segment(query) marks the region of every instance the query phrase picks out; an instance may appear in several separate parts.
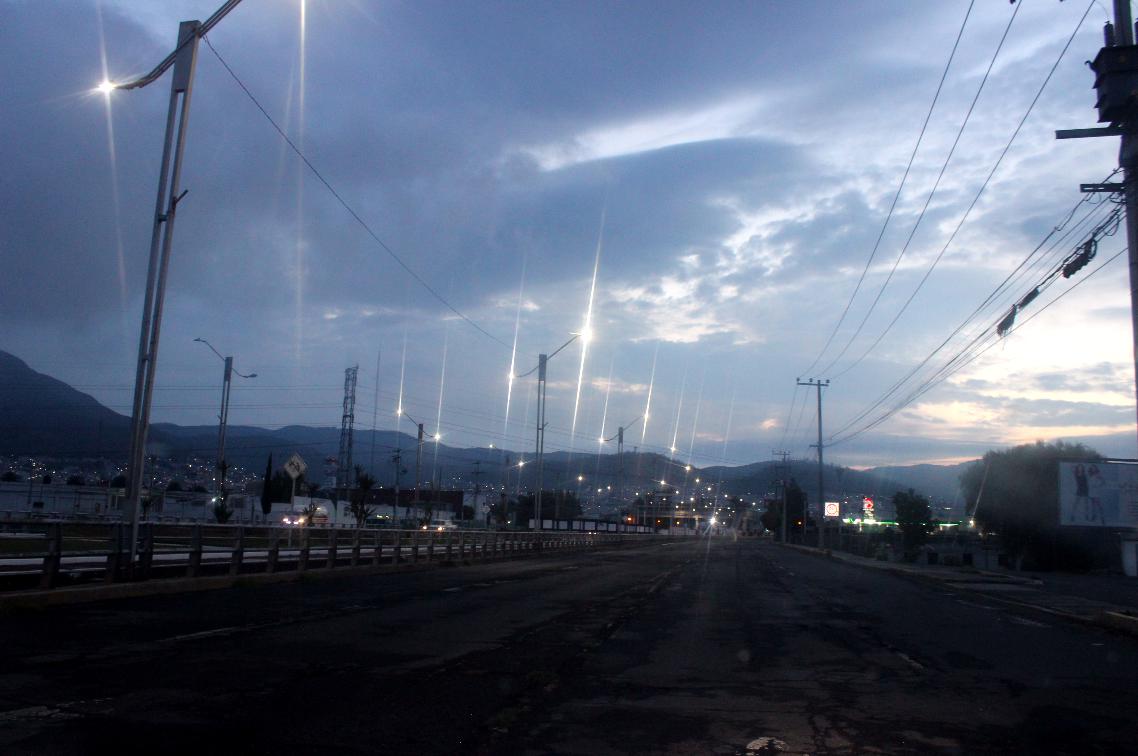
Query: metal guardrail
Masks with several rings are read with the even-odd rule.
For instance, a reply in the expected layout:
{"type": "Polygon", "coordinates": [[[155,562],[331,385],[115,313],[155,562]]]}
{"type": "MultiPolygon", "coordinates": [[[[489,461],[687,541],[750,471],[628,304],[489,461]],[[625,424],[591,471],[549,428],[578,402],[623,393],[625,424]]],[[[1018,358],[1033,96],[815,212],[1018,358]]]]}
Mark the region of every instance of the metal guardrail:
{"type": "Polygon", "coordinates": [[[43,589],[101,581],[107,583],[178,577],[260,574],[290,571],[330,570],[346,567],[400,568],[427,563],[467,563],[644,541],[651,534],[617,534],[576,531],[514,531],[355,529],[195,524],[174,525],[153,523],[141,524],[136,562],[130,563],[129,526],[123,523],[46,522],[39,520],[5,523],[0,535],[0,590],[43,589]]]}

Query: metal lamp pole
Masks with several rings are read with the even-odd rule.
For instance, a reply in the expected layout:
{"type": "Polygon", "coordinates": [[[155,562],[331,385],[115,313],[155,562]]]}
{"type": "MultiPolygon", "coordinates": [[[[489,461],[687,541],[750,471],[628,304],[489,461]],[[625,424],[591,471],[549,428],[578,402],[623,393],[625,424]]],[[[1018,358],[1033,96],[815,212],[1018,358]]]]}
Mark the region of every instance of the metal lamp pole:
{"type": "Polygon", "coordinates": [[[534,513],[536,529],[541,530],[542,525],[541,511],[542,507],[543,463],[544,454],[546,395],[546,387],[547,365],[549,360],[582,335],[574,332],[570,339],[548,355],[540,353],[538,365],[526,373],[514,376],[514,378],[523,378],[537,371],[537,408],[535,454],[537,463],[535,500],[534,513]]]}
{"type": "Polygon", "coordinates": [[[179,191],[186,132],[199,39],[207,33],[241,1],[228,0],[203,24],[197,20],[180,23],[176,48],[150,73],[133,81],[122,83],[105,82],[99,87],[105,91],[141,88],[156,80],[173,66],[173,73],[150,249],[132,407],[131,451],[128,464],[127,505],[131,522],[130,563],[132,567],[136,558],[143,470],[166,284],[177,206],[186,191],[179,191]]]}
{"type": "Polygon", "coordinates": [[[204,344],[224,362],[224,369],[222,389],[221,406],[219,413],[219,434],[217,460],[218,476],[217,492],[222,503],[226,501],[227,495],[225,484],[228,466],[225,459],[225,447],[231,383],[231,379],[234,374],[242,378],[248,379],[257,378],[257,373],[243,374],[233,368],[233,356],[223,356],[206,340],[199,337],[193,340],[204,344]]]}
{"type": "Polygon", "coordinates": [[[416,476],[416,481],[414,493],[414,502],[417,506],[420,500],[421,474],[422,450],[424,442],[424,424],[416,421],[404,409],[399,412],[417,425],[416,476]]]}

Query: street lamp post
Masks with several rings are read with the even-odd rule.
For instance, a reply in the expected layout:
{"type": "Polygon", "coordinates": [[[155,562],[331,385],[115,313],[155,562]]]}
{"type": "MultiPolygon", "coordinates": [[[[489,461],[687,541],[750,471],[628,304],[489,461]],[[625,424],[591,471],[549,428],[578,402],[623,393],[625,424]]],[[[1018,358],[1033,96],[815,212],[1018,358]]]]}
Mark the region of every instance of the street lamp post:
{"type": "Polygon", "coordinates": [[[186,132],[199,39],[207,33],[241,1],[228,0],[206,22],[188,21],[180,23],[176,48],[156,68],[141,78],[125,83],[103,82],[98,89],[108,94],[113,90],[141,88],[158,79],[172,66],[173,72],[151,240],[132,407],[131,444],[127,481],[127,506],[131,522],[130,561],[132,568],[136,559],[142,482],[153,387],[157,361],[162,316],[177,205],[186,193],[179,190],[186,132]]]}
{"type": "Polygon", "coordinates": [[[639,416],[632,421],[622,426],[618,426],[618,433],[612,437],[603,440],[607,442],[617,438],[618,444],[618,489],[617,496],[621,506],[623,506],[624,500],[624,491],[623,487],[624,473],[624,432],[641,420],[642,416],[639,416]]]}
{"type": "Polygon", "coordinates": [[[548,361],[583,334],[574,332],[569,339],[550,354],[540,354],[538,365],[526,373],[514,376],[516,378],[523,378],[537,371],[537,399],[536,438],[535,445],[537,469],[536,474],[536,487],[534,513],[536,529],[542,529],[542,498],[544,441],[545,437],[546,383],[547,367],[548,361]]]}
{"type": "Polygon", "coordinates": [[[217,459],[218,481],[216,489],[220,502],[224,505],[227,499],[225,484],[228,466],[225,457],[225,451],[227,424],[230,397],[231,379],[234,374],[242,378],[248,379],[257,378],[257,373],[243,374],[233,368],[233,356],[223,356],[205,339],[196,337],[193,341],[205,344],[209,349],[223,361],[224,367],[221,402],[219,414],[219,434],[217,459]]]}
{"type": "Polygon", "coordinates": [[[416,421],[404,410],[400,409],[399,413],[415,423],[417,427],[416,470],[416,481],[413,499],[415,505],[417,506],[420,500],[421,477],[422,457],[422,450],[424,442],[424,424],[416,421]]]}

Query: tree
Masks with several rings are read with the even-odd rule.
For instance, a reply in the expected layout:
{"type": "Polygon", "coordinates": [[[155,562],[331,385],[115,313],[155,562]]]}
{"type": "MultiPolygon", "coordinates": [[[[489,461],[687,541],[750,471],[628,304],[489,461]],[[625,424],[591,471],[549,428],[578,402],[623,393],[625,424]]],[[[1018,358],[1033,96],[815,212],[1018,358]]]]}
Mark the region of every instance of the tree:
{"type": "Polygon", "coordinates": [[[73,474],[68,477],[66,481],[66,485],[73,486],[80,486],[85,485],[85,480],[82,475],[73,474]]]}
{"type": "Polygon", "coordinates": [[[356,465],[356,488],[352,490],[350,495],[349,512],[354,518],[358,528],[362,528],[366,520],[374,511],[374,507],[370,506],[367,501],[369,493],[375,485],[376,481],[371,475],[363,471],[362,467],[356,465]]]}
{"type": "Polygon", "coordinates": [[[897,491],[892,498],[896,513],[896,521],[901,532],[906,560],[914,559],[919,548],[928,540],[928,536],[936,529],[929,500],[923,496],[915,493],[912,488],[906,492],[897,491]]]}
{"type": "Polygon", "coordinates": [[[53,479],[52,475],[48,474],[44,474],[41,479],[41,483],[45,485],[50,485],[53,479]]]}
{"type": "Polygon", "coordinates": [[[785,492],[786,508],[788,519],[788,531],[800,532],[810,522],[807,517],[808,498],[806,493],[792,477],[787,484],[785,492]]]}
{"type": "Polygon", "coordinates": [[[20,482],[22,479],[20,475],[13,471],[9,470],[0,475],[0,481],[5,482],[20,482]]]}
{"type": "Polygon", "coordinates": [[[778,499],[769,498],[764,500],[765,510],[759,518],[764,528],[769,531],[777,534],[781,533],[782,513],[783,508],[782,501],[778,499]]]}
{"type": "Polygon", "coordinates": [[[125,488],[127,484],[127,477],[123,474],[119,474],[114,477],[110,482],[110,487],[117,488],[125,488]]]}
{"type": "Polygon", "coordinates": [[[213,506],[212,511],[215,519],[218,524],[226,524],[232,516],[233,512],[224,500],[219,498],[213,506]]]}
{"type": "Polygon", "coordinates": [[[988,451],[980,462],[967,469],[961,477],[961,488],[966,500],[973,509],[973,518],[982,528],[998,535],[1002,546],[1015,561],[1017,569],[1022,569],[1026,560],[1036,567],[1047,569],[1058,567],[1080,568],[1090,566],[1096,536],[1059,530],[1058,465],[1060,461],[1100,461],[1102,456],[1089,447],[1079,444],[1037,442],[1000,451],[988,451]],[[983,496],[978,499],[983,481],[983,496]]]}
{"type": "Polygon", "coordinates": [[[313,524],[315,516],[319,513],[319,507],[311,497],[308,504],[303,509],[301,513],[303,516],[305,525],[309,525],[313,524]]]}
{"type": "Polygon", "coordinates": [[[167,484],[166,491],[169,492],[180,492],[184,491],[184,486],[180,481],[174,480],[167,484]]]}

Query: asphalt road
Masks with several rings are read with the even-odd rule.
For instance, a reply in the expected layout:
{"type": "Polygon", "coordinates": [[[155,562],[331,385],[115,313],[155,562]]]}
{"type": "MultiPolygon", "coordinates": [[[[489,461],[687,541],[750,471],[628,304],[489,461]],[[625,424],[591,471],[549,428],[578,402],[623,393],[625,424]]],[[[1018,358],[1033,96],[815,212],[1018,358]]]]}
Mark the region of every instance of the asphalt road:
{"type": "Polygon", "coordinates": [[[983,598],[752,541],[725,538],[412,573],[327,579],[87,605],[0,617],[0,753],[403,753],[740,754],[767,737],[796,753],[1132,753],[1138,734],[1138,640],[986,603],[983,598]]]}

